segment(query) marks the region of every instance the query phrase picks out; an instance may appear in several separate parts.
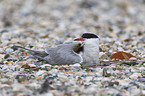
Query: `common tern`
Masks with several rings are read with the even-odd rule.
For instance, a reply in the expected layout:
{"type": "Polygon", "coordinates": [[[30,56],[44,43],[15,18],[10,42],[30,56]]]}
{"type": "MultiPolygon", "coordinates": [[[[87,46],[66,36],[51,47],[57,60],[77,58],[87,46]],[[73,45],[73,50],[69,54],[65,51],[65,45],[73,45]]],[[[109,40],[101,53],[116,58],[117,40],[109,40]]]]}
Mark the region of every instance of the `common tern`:
{"type": "Polygon", "coordinates": [[[95,65],[99,64],[99,40],[98,36],[92,33],[85,33],[80,37],[82,38],[78,38],[71,42],[66,43],[47,48],[43,51],[36,51],[28,49],[24,47],[18,46],[13,46],[13,48],[21,48],[25,50],[27,50],[27,52],[41,60],[47,61],[50,64],[69,64],[80,63],[84,65],[95,65]]]}

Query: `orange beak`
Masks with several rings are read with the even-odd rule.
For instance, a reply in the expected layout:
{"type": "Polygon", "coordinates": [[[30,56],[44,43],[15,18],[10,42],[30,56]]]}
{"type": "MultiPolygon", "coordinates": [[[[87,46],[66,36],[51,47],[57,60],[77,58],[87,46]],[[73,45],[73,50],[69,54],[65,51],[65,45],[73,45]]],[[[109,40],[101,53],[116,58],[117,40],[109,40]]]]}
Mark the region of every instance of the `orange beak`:
{"type": "Polygon", "coordinates": [[[77,38],[73,41],[85,41],[85,38],[84,40],[81,36],[81,38],[77,38]]]}

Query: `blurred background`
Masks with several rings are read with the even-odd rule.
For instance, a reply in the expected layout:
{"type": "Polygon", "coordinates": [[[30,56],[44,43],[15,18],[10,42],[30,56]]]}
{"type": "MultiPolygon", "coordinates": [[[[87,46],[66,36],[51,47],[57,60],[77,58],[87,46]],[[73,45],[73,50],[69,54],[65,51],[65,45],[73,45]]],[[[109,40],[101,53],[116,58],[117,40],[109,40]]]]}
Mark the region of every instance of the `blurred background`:
{"type": "Polygon", "coordinates": [[[8,43],[15,43],[19,42],[25,45],[26,43],[29,44],[40,43],[40,45],[45,43],[50,44],[57,44],[61,43],[65,41],[69,41],[73,38],[79,37],[83,32],[92,32],[98,34],[101,38],[101,42],[116,42],[116,40],[121,42],[125,40],[131,41],[136,39],[135,45],[141,42],[141,43],[145,42],[145,37],[144,33],[145,29],[145,0],[0,0],[0,31],[1,43],[7,44],[8,43]]]}

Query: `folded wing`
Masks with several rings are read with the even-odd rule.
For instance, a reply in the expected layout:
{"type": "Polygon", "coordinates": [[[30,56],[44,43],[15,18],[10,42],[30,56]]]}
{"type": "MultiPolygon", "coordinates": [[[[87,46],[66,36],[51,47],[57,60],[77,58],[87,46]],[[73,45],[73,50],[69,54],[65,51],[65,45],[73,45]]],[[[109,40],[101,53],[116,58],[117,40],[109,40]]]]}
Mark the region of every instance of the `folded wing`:
{"type": "Polygon", "coordinates": [[[82,58],[75,52],[73,50],[74,46],[78,45],[79,44],[81,43],[79,42],[73,42],[71,43],[58,45],[54,47],[48,48],[44,51],[49,55],[44,58],[44,59],[50,63],[51,64],[67,64],[80,63],[82,58]]]}

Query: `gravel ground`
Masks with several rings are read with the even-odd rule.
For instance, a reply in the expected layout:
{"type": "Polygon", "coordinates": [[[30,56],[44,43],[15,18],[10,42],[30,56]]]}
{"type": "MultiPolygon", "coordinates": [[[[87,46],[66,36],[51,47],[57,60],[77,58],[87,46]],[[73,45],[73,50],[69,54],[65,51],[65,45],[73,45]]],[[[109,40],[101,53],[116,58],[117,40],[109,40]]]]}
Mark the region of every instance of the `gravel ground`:
{"type": "Polygon", "coordinates": [[[145,0],[1,0],[0,3],[0,96],[145,96],[145,27],[145,0]],[[102,49],[100,53],[100,62],[102,63],[95,67],[82,68],[80,64],[68,65],[51,65],[40,61],[34,58],[29,54],[22,50],[18,50],[14,51],[10,47],[15,44],[27,47],[27,48],[35,50],[43,50],[48,47],[54,45],[63,43],[65,41],[71,41],[75,38],[80,36],[84,32],[92,32],[99,35],[100,39],[100,48],[102,49]],[[135,61],[116,61],[110,60],[109,56],[118,51],[122,51],[130,53],[138,59],[135,61]]]}

